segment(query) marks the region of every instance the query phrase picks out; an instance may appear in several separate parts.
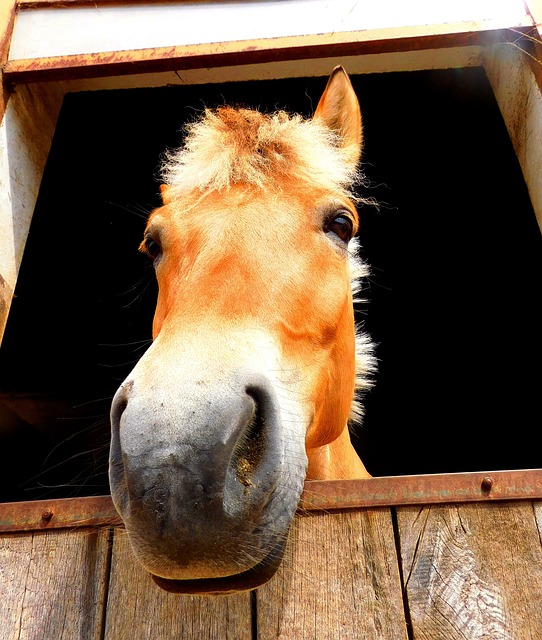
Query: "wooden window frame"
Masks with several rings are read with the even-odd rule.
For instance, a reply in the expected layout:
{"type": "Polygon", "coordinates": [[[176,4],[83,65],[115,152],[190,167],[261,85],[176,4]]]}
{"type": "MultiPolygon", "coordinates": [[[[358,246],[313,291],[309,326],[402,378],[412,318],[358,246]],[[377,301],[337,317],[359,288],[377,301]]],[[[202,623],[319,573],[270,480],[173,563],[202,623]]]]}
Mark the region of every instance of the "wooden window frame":
{"type": "MultiPolygon", "coordinates": [[[[204,638],[275,638],[367,637],[379,640],[440,637],[498,628],[504,637],[531,638],[541,627],[542,469],[388,477],[346,481],[307,482],[292,531],[287,558],[274,579],[256,591],[219,598],[182,598],[160,591],[133,558],[122,524],[109,496],[47,500],[0,504],[0,550],[4,591],[0,611],[5,631],[20,636],[40,630],[46,637],[71,638],[85,628],[85,637],[114,639],[119,637],[204,638]]],[[[74,91],[328,74],[333,65],[342,61],[351,73],[484,66],[515,148],[541,229],[542,221],[542,74],[540,36],[542,21],[542,0],[526,0],[530,20],[520,28],[479,29],[476,25],[433,25],[415,33],[355,33],[183,47],[20,61],[8,59],[9,45],[17,11],[45,7],[113,4],[116,0],[6,0],[0,3],[0,121],[0,341],[3,333],[44,168],[64,96],[74,91]]]]}
{"type": "MultiPolygon", "coordinates": [[[[75,91],[188,83],[327,74],[334,64],[343,60],[352,73],[483,65],[502,113],[525,178],[538,223],[542,229],[542,104],[542,51],[541,47],[542,3],[538,0],[526,1],[528,21],[518,27],[494,29],[475,24],[458,23],[396,29],[278,38],[274,39],[185,46],[25,60],[9,60],[9,44],[17,12],[61,5],[76,8],[86,0],[12,0],[0,10],[0,50],[4,96],[0,104],[0,225],[0,341],[3,334],[41,180],[64,95],[75,91]]],[[[542,499],[542,469],[532,470],[378,478],[368,480],[307,483],[300,510],[329,510],[382,506],[489,500],[542,499]]],[[[0,531],[121,524],[108,496],[0,505],[0,531]]],[[[104,6],[113,0],[100,0],[104,6]]]]}

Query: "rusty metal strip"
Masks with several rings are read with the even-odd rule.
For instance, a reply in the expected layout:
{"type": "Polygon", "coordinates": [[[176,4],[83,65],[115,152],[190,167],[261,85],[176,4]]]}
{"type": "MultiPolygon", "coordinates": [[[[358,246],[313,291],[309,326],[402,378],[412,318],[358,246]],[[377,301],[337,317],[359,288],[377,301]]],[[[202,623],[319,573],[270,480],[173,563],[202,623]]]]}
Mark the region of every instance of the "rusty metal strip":
{"type": "Polygon", "coordinates": [[[437,33],[428,32],[429,27],[425,25],[419,27],[383,29],[379,38],[379,31],[366,31],[272,38],[255,40],[179,46],[123,51],[105,52],[8,61],[4,68],[5,79],[12,83],[18,83],[127,75],[204,68],[329,57],[397,52],[474,45],[485,45],[511,41],[516,42],[532,28],[523,26],[513,29],[479,30],[467,28],[437,33]]]}
{"type": "Polygon", "coordinates": [[[7,532],[55,529],[64,528],[121,525],[122,521],[115,510],[110,496],[73,498],[0,504],[0,533],[7,532]]]}
{"type": "Polygon", "coordinates": [[[326,510],[406,505],[435,504],[503,500],[542,499],[542,469],[534,470],[500,471],[373,478],[365,480],[349,480],[306,482],[299,510],[326,510]]]}
{"type": "MultiPolygon", "coordinates": [[[[528,470],[385,477],[362,480],[308,481],[305,485],[298,512],[350,509],[412,505],[514,500],[542,500],[542,469],[528,470]]],[[[119,526],[123,523],[114,508],[110,496],[101,496],[0,504],[0,533],[82,527],[119,526]]]]}

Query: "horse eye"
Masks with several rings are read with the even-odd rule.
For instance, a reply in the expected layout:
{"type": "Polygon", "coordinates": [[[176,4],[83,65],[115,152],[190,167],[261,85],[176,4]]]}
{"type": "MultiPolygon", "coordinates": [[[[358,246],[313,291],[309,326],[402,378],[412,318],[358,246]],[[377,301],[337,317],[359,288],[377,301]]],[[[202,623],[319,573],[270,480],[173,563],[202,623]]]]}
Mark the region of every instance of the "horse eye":
{"type": "Polygon", "coordinates": [[[152,235],[149,234],[145,236],[142,244],[142,248],[145,253],[154,261],[161,253],[161,248],[160,244],[156,241],[152,235]]]}
{"type": "Polygon", "coordinates": [[[338,237],[342,242],[347,243],[349,242],[354,234],[354,224],[350,216],[349,216],[344,213],[341,213],[327,220],[324,227],[326,233],[332,233],[338,237]]]}

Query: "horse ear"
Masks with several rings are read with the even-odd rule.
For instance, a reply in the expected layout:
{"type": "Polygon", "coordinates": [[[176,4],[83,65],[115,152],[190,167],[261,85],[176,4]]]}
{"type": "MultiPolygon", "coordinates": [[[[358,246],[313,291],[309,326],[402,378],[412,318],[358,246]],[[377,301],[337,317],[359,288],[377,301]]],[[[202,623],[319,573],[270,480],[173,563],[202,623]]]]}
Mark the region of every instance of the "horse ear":
{"type": "Polygon", "coordinates": [[[170,189],[169,185],[164,184],[160,184],[160,192],[163,204],[166,205],[171,201],[170,193],[170,189]]]}
{"type": "Polygon", "coordinates": [[[336,66],[332,73],[314,114],[314,119],[321,120],[323,124],[338,134],[343,148],[347,152],[348,158],[356,166],[361,156],[362,142],[362,125],[361,114],[358,100],[349,78],[342,66],[336,66]]]}

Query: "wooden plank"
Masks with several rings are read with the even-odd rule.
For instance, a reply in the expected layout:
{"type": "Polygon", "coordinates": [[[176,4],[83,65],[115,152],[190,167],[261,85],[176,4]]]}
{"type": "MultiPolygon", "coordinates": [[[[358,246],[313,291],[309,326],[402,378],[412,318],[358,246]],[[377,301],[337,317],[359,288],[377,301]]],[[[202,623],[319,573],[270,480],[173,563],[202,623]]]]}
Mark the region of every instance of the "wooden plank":
{"type": "Polygon", "coordinates": [[[7,79],[14,84],[25,83],[139,74],[253,64],[330,57],[341,57],[357,55],[372,55],[454,47],[478,46],[517,38],[533,27],[517,26],[511,35],[507,30],[480,30],[478,25],[462,24],[458,25],[439,25],[433,29],[423,26],[365,31],[287,37],[149,48],[145,49],[112,51],[22,59],[11,59],[5,64],[4,72],[7,79]]]}
{"type": "Polygon", "coordinates": [[[45,58],[109,52],[166,49],[178,46],[240,42],[279,42],[283,39],[318,35],[321,42],[340,35],[341,41],[350,33],[365,34],[363,40],[375,40],[403,35],[418,36],[485,31],[533,26],[522,0],[510,0],[497,6],[493,0],[457,0],[453,2],[429,3],[425,0],[412,0],[407,4],[402,0],[366,0],[362,3],[354,3],[350,0],[335,0],[332,4],[316,0],[282,0],[280,4],[272,0],[246,0],[242,3],[226,3],[213,0],[199,0],[198,2],[154,3],[90,4],[84,6],[52,8],[48,4],[40,8],[20,10],[15,27],[10,54],[10,60],[45,58]]]}
{"type": "Polygon", "coordinates": [[[350,75],[369,73],[380,73],[434,69],[462,68],[482,65],[481,46],[460,46],[457,47],[377,54],[357,55],[296,60],[274,61],[232,66],[207,67],[202,69],[193,69],[149,72],[149,73],[96,78],[83,78],[65,81],[66,91],[80,91],[186,85],[292,78],[320,77],[327,78],[331,70],[339,64],[343,65],[350,75]]]}
{"type": "Polygon", "coordinates": [[[152,580],[149,574],[135,561],[125,531],[115,530],[105,634],[105,640],[116,640],[149,638],[195,640],[252,640],[251,605],[249,593],[218,597],[192,596],[180,596],[162,591],[152,580]]]}
{"type": "MultiPolygon", "coordinates": [[[[23,9],[53,8],[54,7],[63,8],[93,5],[99,7],[118,4],[120,0],[18,0],[18,5],[23,9]]],[[[130,5],[142,5],[163,4],[165,0],[130,0],[130,5]]],[[[443,3],[445,6],[439,10],[444,16],[447,9],[449,10],[453,3],[443,3]]],[[[195,0],[175,0],[179,4],[192,2],[195,0]]],[[[416,9],[415,3],[411,3],[413,13],[416,9]]],[[[539,0],[525,0],[526,4],[530,2],[536,2],[539,0]]],[[[419,11],[420,3],[416,3],[419,11]]],[[[476,5],[476,1],[470,4],[476,5]]],[[[485,6],[488,6],[487,1],[485,6]]]]}
{"type": "Polygon", "coordinates": [[[9,47],[14,23],[17,4],[17,0],[4,0],[0,5],[0,61],[4,64],[8,57],[9,47]]]}
{"type": "Polygon", "coordinates": [[[59,87],[52,83],[45,85],[20,86],[9,100],[5,115],[0,126],[0,342],[2,337],[5,327],[40,184],[64,94],[59,87]]]}
{"type": "Polygon", "coordinates": [[[366,638],[373,640],[406,640],[407,634],[391,516],[389,509],[374,509],[347,513],[314,514],[297,518],[282,567],[271,581],[257,590],[257,640],[342,640],[366,638]]]}
{"type": "MultiPolygon", "coordinates": [[[[524,175],[538,223],[542,231],[542,173],[540,169],[542,162],[542,73],[538,73],[539,83],[530,63],[532,59],[519,48],[511,44],[488,48],[485,57],[485,69],[491,84],[524,175]]],[[[540,62],[535,64],[542,69],[540,62]]]]}
{"type": "Polygon", "coordinates": [[[490,638],[494,640],[531,640],[542,636],[542,549],[531,502],[509,502],[460,505],[413,507],[398,508],[398,525],[402,563],[414,640],[423,639],[461,640],[479,638],[490,638]]]}
{"type": "Polygon", "coordinates": [[[78,640],[101,640],[109,565],[109,533],[106,529],[98,531],[88,529],[68,532],[49,532],[5,535],[0,540],[0,583],[1,587],[0,608],[0,640],[33,639],[78,640]]]}
{"type": "Polygon", "coordinates": [[[459,46],[457,47],[376,54],[358,55],[264,62],[231,66],[223,66],[181,70],[159,71],[130,75],[87,78],[76,78],[62,82],[66,93],[71,92],[133,88],[144,88],[183,85],[207,84],[256,80],[269,80],[289,78],[328,77],[331,70],[339,64],[343,65],[350,75],[369,73],[385,73],[389,72],[474,67],[482,66],[482,46],[459,46]]]}
{"type": "Polygon", "coordinates": [[[6,109],[9,96],[9,91],[4,82],[3,73],[3,68],[8,58],[9,48],[15,20],[17,0],[3,0],[0,3],[0,123],[2,120],[6,109]]]}

